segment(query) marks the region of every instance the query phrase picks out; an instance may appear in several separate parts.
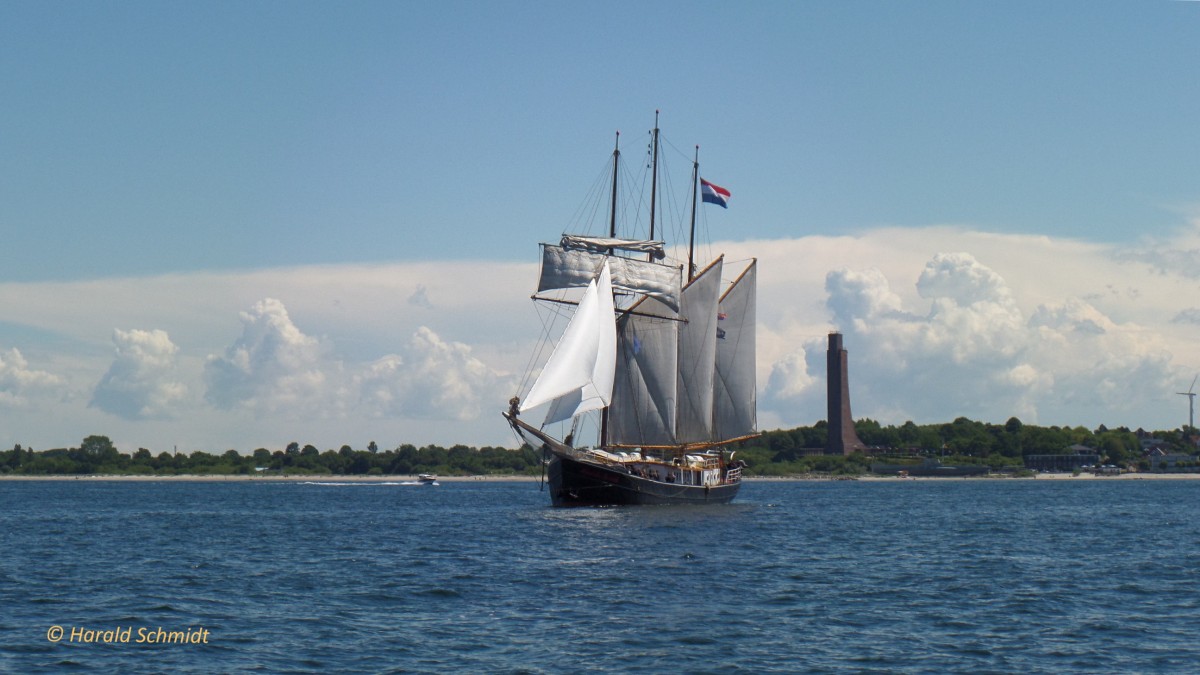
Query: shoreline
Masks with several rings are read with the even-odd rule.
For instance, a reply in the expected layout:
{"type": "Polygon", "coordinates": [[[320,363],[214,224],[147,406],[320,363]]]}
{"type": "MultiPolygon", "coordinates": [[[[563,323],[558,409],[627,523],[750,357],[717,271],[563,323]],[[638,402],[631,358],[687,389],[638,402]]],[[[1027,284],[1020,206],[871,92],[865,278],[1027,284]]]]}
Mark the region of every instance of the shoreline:
{"type": "MultiPolygon", "coordinates": [[[[75,480],[99,482],[247,482],[280,483],[325,482],[381,483],[418,482],[418,475],[371,475],[295,474],[274,475],[224,474],[214,475],[192,474],[166,475],[120,474],[88,474],[84,475],[0,475],[0,482],[25,480],[38,481],[68,481],[75,480]]],[[[475,476],[438,476],[437,482],[536,482],[540,479],[535,476],[509,475],[479,475],[475,476]]]]}
{"type": "MultiPolygon", "coordinates": [[[[417,475],[368,476],[364,475],[255,475],[241,474],[219,475],[186,474],[176,475],[127,475],[105,474],[69,475],[8,475],[0,475],[0,481],[73,481],[112,482],[241,482],[286,483],[321,482],[380,483],[418,482],[417,475]]],[[[1200,480],[1200,472],[1194,473],[1125,473],[1117,475],[1107,475],[1060,473],[1042,473],[1027,477],[999,476],[936,477],[932,476],[908,477],[867,475],[855,476],[811,475],[745,477],[745,482],[806,482],[851,481],[874,482],[1019,480],[1028,481],[1200,480]]],[[[437,482],[442,483],[473,482],[537,482],[542,479],[536,476],[514,475],[475,475],[471,476],[439,476],[437,482]]]]}

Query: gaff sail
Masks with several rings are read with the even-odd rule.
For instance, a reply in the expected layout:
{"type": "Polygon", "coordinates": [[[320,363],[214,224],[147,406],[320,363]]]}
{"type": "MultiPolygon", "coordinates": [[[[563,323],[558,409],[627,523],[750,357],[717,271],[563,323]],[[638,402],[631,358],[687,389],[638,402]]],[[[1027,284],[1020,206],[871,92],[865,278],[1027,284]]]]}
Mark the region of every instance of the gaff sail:
{"type": "Polygon", "coordinates": [[[714,383],[714,434],[716,440],[732,439],[757,434],[756,411],[756,261],[752,260],[743,272],[721,298],[718,309],[716,352],[716,371],[714,383]]]}
{"type": "Polygon", "coordinates": [[[671,445],[675,443],[677,388],[678,331],[680,322],[671,318],[676,314],[661,303],[647,300],[634,305],[633,310],[618,318],[618,349],[617,372],[609,418],[609,439],[613,444],[628,446],[655,445],[671,445]]]}
{"type": "Polygon", "coordinates": [[[701,443],[713,441],[713,403],[719,297],[723,258],[718,257],[683,289],[681,313],[687,320],[679,329],[676,439],[677,443],[701,443]]]}

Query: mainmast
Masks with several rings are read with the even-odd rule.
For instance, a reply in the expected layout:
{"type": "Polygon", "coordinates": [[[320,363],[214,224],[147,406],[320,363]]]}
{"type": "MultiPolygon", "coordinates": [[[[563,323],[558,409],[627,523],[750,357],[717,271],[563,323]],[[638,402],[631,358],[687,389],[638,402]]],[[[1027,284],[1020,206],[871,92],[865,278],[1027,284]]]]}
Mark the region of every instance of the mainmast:
{"type": "MultiPolygon", "coordinates": [[[[659,130],[658,121],[660,111],[656,110],[655,126],[653,130],[652,153],[652,184],[650,204],[649,227],[649,240],[655,240],[656,187],[657,185],[657,169],[659,130]]],[[[649,255],[647,260],[653,260],[653,256],[649,255]]]]}
{"type": "Polygon", "coordinates": [[[618,183],[618,168],[620,155],[619,144],[619,138],[620,132],[617,130],[615,145],[613,155],[613,168],[612,185],[611,204],[610,223],[609,238],[616,238],[616,221],[617,205],[618,183]]]}
{"type": "Polygon", "coordinates": [[[695,267],[693,261],[694,256],[695,228],[697,203],[698,173],[698,153],[699,145],[695,146],[695,155],[693,165],[692,187],[693,185],[691,219],[689,243],[688,266],[687,278],[689,283],[693,279],[695,267]]]}

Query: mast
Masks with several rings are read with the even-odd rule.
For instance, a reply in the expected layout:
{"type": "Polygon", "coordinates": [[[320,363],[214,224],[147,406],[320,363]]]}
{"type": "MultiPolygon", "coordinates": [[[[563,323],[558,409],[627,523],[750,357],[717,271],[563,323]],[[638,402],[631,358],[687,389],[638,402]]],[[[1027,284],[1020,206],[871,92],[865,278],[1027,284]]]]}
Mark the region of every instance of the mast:
{"type": "MultiPolygon", "coordinates": [[[[617,130],[613,158],[612,193],[611,198],[610,230],[609,234],[610,238],[616,238],[616,220],[618,185],[618,171],[620,154],[619,145],[619,132],[617,130]]],[[[599,447],[606,447],[608,440],[609,414],[609,407],[605,406],[601,412],[601,418],[599,442],[599,447]]],[[[614,249],[608,249],[609,256],[614,253],[614,249]]]]}
{"type": "MultiPolygon", "coordinates": [[[[659,111],[656,110],[655,126],[653,130],[652,153],[652,184],[650,205],[649,226],[649,240],[655,240],[656,187],[657,185],[657,167],[658,151],[659,129],[658,123],[659,111]]],[[[650,255],[647,260],[652,260],[654,256],[650,255]]]]}
{"type": "Polygon", "coordinates": [[[693,260],[694,256],[695,230],[698,184],[698,144],[695,148],[695,155],[693,166],[692,187],[693,185],[691,221],[689,244],[688,263],[688,269],[687,278],[689,282],[693,279],[695,267],[693,260]]]}
{"type": "Polygon", "coordinates": [[[620,132],[617,130],[615,145],[613,155],[613,164],[612,187],[611,202],[610,225],[609,238],[616,238],[616,220],[617,204],[618,182],[618,168],[620,155],[619,144],[619,138],[620,132]]]}

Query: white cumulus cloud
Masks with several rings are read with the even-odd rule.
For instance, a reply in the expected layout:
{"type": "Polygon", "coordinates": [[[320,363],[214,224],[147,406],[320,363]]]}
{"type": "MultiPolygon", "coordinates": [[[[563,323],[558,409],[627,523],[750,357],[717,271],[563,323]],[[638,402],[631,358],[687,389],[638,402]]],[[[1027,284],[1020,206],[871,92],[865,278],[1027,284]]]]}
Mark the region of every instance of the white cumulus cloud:
{"type": "Polygon", "coordinates": [[[17,348],[12,348],[5,352],[0,352],[0,406],[11,408],[22,408],[35,399],[52,398],[58,395],[65,395],[63,379],[49,372],[31,369],[28,362],[17,348]]]}
{"type": "Polygon", "coordinates": [[[338,370],[338,364],[327,356],[327,350],[319,339],[306,335],[293,323],[282,301],[267,297],[239,315],[243,326],[242,335],[220,356],[210,356],[205,366],[206,400],[217,408],[228,409],[241,407],[259,412],[289,412],[296,415],[332,412],[325,406],[337,384],[332,374],[338,370]]]}
{"type": "Polygon", "coordinates": [[[167,419],[175,417],[176,406],[187,397],[187,386],[177,379],[177,358],[178,348],[171,340],[166,332],[161,330],[125,330],[115,329],[113,334],[116,356],[112,364],[93,391],[91,405],[105,412],[127,419],[167,419]]]}
{"type": "Polygon", "coordinates": [[[494,371],[473,355],[471,347],[462,343],[444,340],[428,327],[420,326],[412,336],[403,354],[390,354],[368,365],[354,380],[364,406],[376,415],[390,415],[412,418],[470,421],[479,418],[485,405],[498,410],[508,390],[501,387],[508,385],[494,371]]]}
{"type": "Polygon", "coordinates": [[[793,398],[802,394],[815,382],[814,378],[808,371],[806,363],[806,353],[803,347],[774,362],[772,366],[766,389],[772,397],[785,398],[793,398]]]}
{"type": "MultiPolygon", "coordinates": [[[[967,252],[935,253],[918,277],[916,291],[928,310],[905,308],[881,271],[842,268],[826,274],[827,305],[834,329],[844,333],[844,345],[850,353],[851,389],[856,413],[896,424],[905,420],[953,419],[958,416],[1001,421],[1014,414],[1031,422],[1069,420],[1079,423],[1101,423],[1110,415],[1152,400],[1171,378],[1171,354],[1156,333],[1131,322],[1118,322],[1080,297],[1067,297],[1058,302],[1039,304],[1027,319],[1003,277],[967,252]],[[1095,411],[1088,419],[1080,419],[1082,411],[1095,411]]],[[[823,337],[809,338],[804,368],[791,356],[775,363],[763,402],[766,408],[801,405],[814,411],[814,420],[823,417],[826,342],[823,337]]]]}

